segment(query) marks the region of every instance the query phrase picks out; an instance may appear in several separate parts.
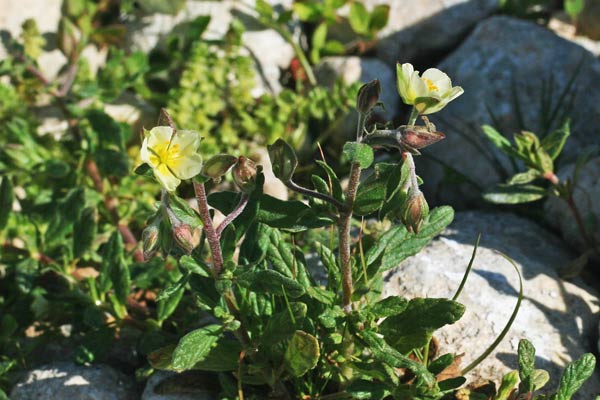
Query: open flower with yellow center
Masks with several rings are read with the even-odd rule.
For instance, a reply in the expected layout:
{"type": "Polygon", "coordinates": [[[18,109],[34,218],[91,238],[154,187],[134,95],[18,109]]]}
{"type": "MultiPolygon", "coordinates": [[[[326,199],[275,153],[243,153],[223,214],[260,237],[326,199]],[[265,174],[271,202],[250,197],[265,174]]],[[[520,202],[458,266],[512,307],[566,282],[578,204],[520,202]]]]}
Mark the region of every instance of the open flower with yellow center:
{"type": "Polygon", "coordinates": [[[420,76],[419,71],[415,71],[413,66],[408,63],[403,64],[397,64],[397,81],[398,91],[405,104],[413,105],[420,114],[430,114],[438,111],[445,107],[449,102],[461,95],[465,91],[459,86],[453,87],[450,79],[447,74],[435,68],[428,69],[420,76]]]}
{"type": "Polygon", "coordinates": [[[181,180],[190,179],[199,174],[202,167],[202,158],[197,152],[201,139],[198,133],[194,131],[177,130],[175,134],[172,128],[167,126],[159,126],[145,132],[145,137],[143,141],[140,156],[143,161],[152,167],[154,175],[161,185],[169,192],[175,191],[181,180]]]}

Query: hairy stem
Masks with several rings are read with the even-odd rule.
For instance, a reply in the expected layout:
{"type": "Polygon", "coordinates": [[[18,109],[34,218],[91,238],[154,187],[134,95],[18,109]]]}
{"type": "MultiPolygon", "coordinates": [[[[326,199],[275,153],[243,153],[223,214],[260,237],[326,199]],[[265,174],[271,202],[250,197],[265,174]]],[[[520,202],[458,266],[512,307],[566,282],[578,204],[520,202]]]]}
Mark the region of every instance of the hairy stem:
{"type": "Polygon", "coordinates": [[[341,264],[343,297],[343,307],[345,312],[351,312],[352,308],[351,306],[353,287],[350,248],[350,232],[352,216],[352,212],[360,177],[361,169],[359,163],[353,163],[351,167],[348,186],[346,194],[346,209],[340,212],[340,217],[338,222],[339,238],[339,255],[341,264]]]}
{"type": "Polygon", "coordinates": [[[244,193],[238,204],[234,210],[229,214],[225,218],[221,223],[216,229],[216,233],[218,238],[220,238],[225,228],[243,212],[248,203],[249,197],[248,195],[244,193]]]}
{"type": "Polygon", "coordinates": [[[347,205],[328,195],[312,190],[303,187],[298,185],[292,181],[285,182],[285,184],[288,188],[298,193],[325,201],[331,204],[339,210],[347,210],[347,205]]]}
{"type": "Polygon", "coordinates": [[[218,278],[223,267],[223,257],[218,235],[216,229],[214,228],[212,218],[211,218],[208,204],[206,190],[203,183],[194,182],[193,184],[200,215],[203,224],[203,228],[208,242],[212,259],[212,270],[213,276],[216,280],[218,278]]]}

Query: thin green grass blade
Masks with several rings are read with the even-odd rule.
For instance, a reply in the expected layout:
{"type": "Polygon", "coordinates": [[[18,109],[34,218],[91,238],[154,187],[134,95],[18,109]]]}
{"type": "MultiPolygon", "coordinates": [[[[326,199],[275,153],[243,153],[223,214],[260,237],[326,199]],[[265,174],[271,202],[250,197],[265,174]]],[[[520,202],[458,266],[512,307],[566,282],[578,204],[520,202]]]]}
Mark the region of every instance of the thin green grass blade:
{"type": "Polygon", "coordinates": [[[452,299],[455,302],[461,293],[466,283],[468,277],[472,268],[473,263],[475,259],[477,250],[480,242],[481,234],[479,234],[476,240],[476,242],[473,250],[472,255],[462,280],[455,294],[452,299]]]}
{"type": "Polygon", "coordinates": [[[517,315],[521,305],[523,297],[523,286],[522,277],[520,272],[515,262],[510,257],[503,253],[497,252],[501,255],[508,261],[509,261],[517,273],[519,280],[519,293],[518,300],[516,304],[513,312],[506,325],[500,334],[492,344],[478,357],[470,364],[461,371],[461,375],[465,375],[482,362],[502,341],[510,329],[517,315]]]}

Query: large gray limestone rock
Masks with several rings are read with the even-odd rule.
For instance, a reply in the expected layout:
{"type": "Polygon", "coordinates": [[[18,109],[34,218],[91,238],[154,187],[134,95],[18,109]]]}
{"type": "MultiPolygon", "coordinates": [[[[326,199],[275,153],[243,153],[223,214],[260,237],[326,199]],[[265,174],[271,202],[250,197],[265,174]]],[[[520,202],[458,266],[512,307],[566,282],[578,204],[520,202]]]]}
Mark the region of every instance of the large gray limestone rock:
{"type": "Polygon", "coordinates": [[[390,17],[387,25],[378,35],[380,40],[376,47],[378,57],[392,66],[397,62],[407,62],[446,50],[459,43],[474,25],[497,10],[499,1],[494,0],[365,0],[365,4],[369,8],[379,4],[390,4],[390,17]]]}
{"type": "MultiPolygon", "coordinates": [[[[591,160],[581,169],[574,194],[574,201],[580,213],[584,223],[590,231],[591,235],[597,243],[600,243],[600,158],[595,158],[591,160]]],[[[554,197],[550,197],[545,205],[546,217],[551,224],[560,230],[565,241],[574,248],[580,251],[584,251],[589,248],[581,234],[575,220],[573,213],[564,200],[554,197]]],[[[573,177],[575,166],[573,163],[558,171],[558,175],[561,180],[565,180],[573,177]]]]}
{"type": "Polygon", "coordinates": [[[96,365],[89,367],[80,366],[66,362],[57,362],[30,371],[24,379],[13,388],[10,398],[14,400],[41,400],[58,399],[81,400],[134,400],[137,396],[132,386],[133,379],[125,377],[111,367],[104,365],[96,365]]]}
{"type": "Polygon", "coordinates": [[[377,78],[380,81],[382,89],[380,100],[385,104],[385,112],[377,107],[376,112],[381,114],[385,119],[390,120],[397,114],[400,104],[400,100],[396,88],[396,80],[395,71],[379,59],[373,58],[362,58],[355,56],[345,57],[338,56],[334,57],[324,57],[316,67],[315,71],[318,81],[324,85],[332,85],[339,77],[347,84],[358,82],[366,83],[377,78]]]}
{"type": "MultiPolygon", "coordinates": [[[[467,380],[490,379],[499,382],[503,374],[517,367],[516,353],[519,340],[526,337],[536,348],[536,365],[549,371],[551,378],[548,388],[555,388],[565,363],[593,350],[593,338],[598,328],[598,292],[578,281],[568,282],[558,278],[556,270],[572,258],[558,239],[527,219],[506,213],[460,212],[447,230],[417,255],[408,259],[386,275],[383,296],[398,295],[412,297],[452,298],[462,279],[473,250],[473,245],[479,232],[482,237],[472,271],[458,301],[466,306],[466,312],[457,323],[443,328],[436,333],[442,352],[465,353],[461,367],[466,366],[483,352],[501,332],[514,309],[519,291],[518,277],[512,266],[499,252],[504,253],[513,258],[523,277],[524,299],[511,330],[495,351],[467,376],[467,380]]],[[[591,399],[600,393],[600,378],[597,373],[584,385],[577,399],[591,399]]]]}
{"type": "MultiPolygon", "coordinates": [[[[578,45],[560,38],[550,31],[532,23],[503,16],[488,18],[479,24],[468,39],[454,52],[438,66],[450,76],[454,84],[463,86],[465,93],[431,118],[446,135],[445,141],[427,149],[426,152],[484,188],[500,181],[503,177],[497,168],[496,156],[505,166],[509,166],[505,157],[492,149],[492,145],[484,138],[480,127],[484,124],[494,124],[501,132],[510,135],[519,129],[519,114],[521,114],[524,128],[539,133],[543,114],[540,110],[543,93],[542,87],[552,79],[555,94],[549,98],[556,105],[562,91],[573,76],[578,73],[574,86],[578,93],[571,111],[572,134],[565,149],[566,157],[576,155],[583,146],[600,143],[600,137],[597,130],[600,125],[600,62],[578,45]],[[515,105],[514,97],[518,97],[519,107],[515,105]],[[490,116],[491,109],[495,117],[490,116]]],[[[478,197],[478,192],[470,185],[465,184],[458,186],[442,182],[444,174],[441,164],[429,162],[419,170],[425,181],[424,188],[431,200],[460,207],[478,197]]]]}

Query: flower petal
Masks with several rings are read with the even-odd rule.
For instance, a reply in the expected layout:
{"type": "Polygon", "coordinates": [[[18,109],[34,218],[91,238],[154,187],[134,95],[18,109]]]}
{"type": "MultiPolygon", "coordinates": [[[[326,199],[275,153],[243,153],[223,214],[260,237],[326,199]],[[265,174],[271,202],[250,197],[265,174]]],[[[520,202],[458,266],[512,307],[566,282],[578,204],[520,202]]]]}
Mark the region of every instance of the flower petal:
{"type": "Polygon", "coordinates": [[[464,93],[464,89],[463,88],[459,86],[455,86],[445,95],[444,100],[446,103],[451,101],[455,99],[464,93]]]}
{"type": "Polygon", "coordinates": [[[173,133],[173,128],[166,126],[157,126],[150,130],[147,138],[148,142],[147,147],[154,148],[158,146],[163,146],[170,141],[173,133]]]}
{"type": "Polygon", "coordinates": [[[178,130],[173,138],[171,145],[179,145],[178,154],[184,155],[195,152],[198,148],[200,144],[201,138],[198,132],[189,130],[178,130]]]}
{"type": "Polygon", "coordinates": [[[438,69],[434,68],[429,68],[423,73],[422,77],[429,80],[438,88],[437,91],[442,94],[448,91],[452,88],[452,84],[450,79],[447,74],[438,69]]]}
{"type": "Polygon", "coordinates": [[[170,169],[178,178],[183,180],[192,178],[199,174],[202,168],[202,158],[199,153],[194,153],[187,156],[182,157],[175,162],[169,165],[170,169]]]}
{"type": "Polygon", "coordinates": [[[143,162],[149,164],[150,166],[154,166],[153,165],[150,159],[151,154],[149,150],[148,149],[148,138],[144,138],[140,152],[140,157],[143,162]]]}
{"type": "Polygon", "coordinates": [[[156,168],[154,168],[154,175],[159,182],[168,192],[172,192],[176,190],[177,186],[181,183],[181,180],[174,176],[169,169],[165,164],[161,164],[156,168]]]}

